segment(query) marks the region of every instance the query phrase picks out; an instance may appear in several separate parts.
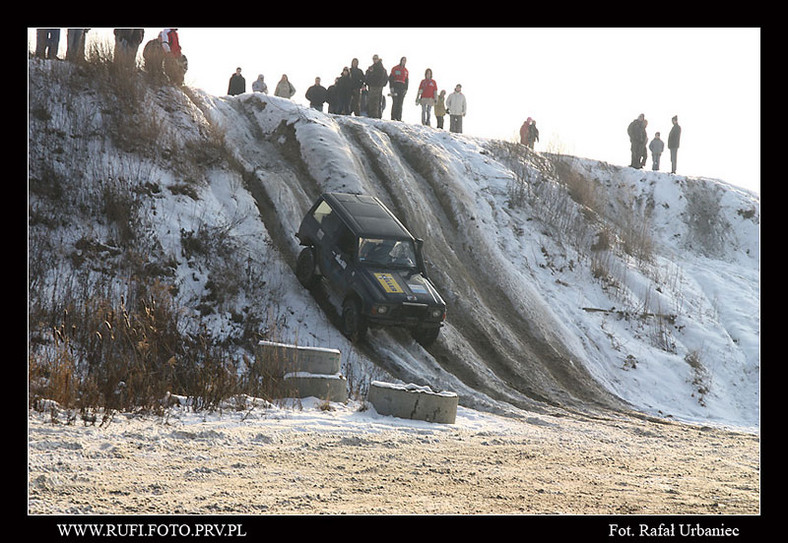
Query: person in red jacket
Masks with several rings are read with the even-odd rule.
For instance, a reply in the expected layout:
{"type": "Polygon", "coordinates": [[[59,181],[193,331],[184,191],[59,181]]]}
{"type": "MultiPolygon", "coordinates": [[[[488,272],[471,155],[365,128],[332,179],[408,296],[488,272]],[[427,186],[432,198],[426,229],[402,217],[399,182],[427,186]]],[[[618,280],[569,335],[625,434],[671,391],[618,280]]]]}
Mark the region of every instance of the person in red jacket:
{"type": "Polygon", "coordinates": [[[402,121],[402,108],[406,92],[408,88],[409,78],[408,71],[405,67],[406,61],[406,57],[402,57],[399,64],[392,69],[389,78],[389,83],[392,99],[391,119],[402,121]]]}
{"type": "Polygon", "coordinates": [[[423,125],[430,126],[430,122],[431,112],[437,98],[438,88],[436,81],[432,77],[432,70],[428,68],[425,71],[425,77],[420,83],[416,100],[416,103],[421,105],[422,111],[421,121],[423,125]]]}
{"type": "Polygon", "coordinates": [[[521,126],[520,131],[520,143],[523,145],[528,146],[528,135],[532,119],[528,117],[521,126]]]}
{"type": "Polygon", "coordinates": [[[177,28],[165,28],[159,35],[159,39],[164,57],[164,71],[171,81],[177,85],[182,85],[184,80],[184,75],[188,66],[186,58],[182,53],[178,36],[177,28]]]}

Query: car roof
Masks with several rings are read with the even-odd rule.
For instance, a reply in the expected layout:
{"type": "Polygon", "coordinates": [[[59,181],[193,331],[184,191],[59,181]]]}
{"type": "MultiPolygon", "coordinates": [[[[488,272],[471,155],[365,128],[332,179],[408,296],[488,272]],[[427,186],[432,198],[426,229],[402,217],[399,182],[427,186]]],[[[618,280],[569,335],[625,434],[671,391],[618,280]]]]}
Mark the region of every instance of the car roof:
{"type": "Polygon", "coordinates": [[[349,228],[359,237],[408,239],[414,238],[410,233],[385,205],[377,198],[369,195],[338,193],[326,193],[321,196],[336,213],[340,215],[349,228]]]}

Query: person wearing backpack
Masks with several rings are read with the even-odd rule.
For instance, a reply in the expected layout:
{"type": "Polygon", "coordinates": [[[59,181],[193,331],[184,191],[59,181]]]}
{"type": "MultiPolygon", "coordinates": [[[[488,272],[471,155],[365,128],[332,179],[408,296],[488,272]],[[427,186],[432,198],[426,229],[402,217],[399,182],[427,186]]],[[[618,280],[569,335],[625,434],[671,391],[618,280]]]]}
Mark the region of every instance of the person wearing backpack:
{"type": "Polygon", "coordinates": [[[182,85],[184,81],[184,75],[188,68],[187,60],[181,49],[177,28],[164,28],[159,36],[164,56],[164,72],[173,84],[178,85],[182,85]]]}

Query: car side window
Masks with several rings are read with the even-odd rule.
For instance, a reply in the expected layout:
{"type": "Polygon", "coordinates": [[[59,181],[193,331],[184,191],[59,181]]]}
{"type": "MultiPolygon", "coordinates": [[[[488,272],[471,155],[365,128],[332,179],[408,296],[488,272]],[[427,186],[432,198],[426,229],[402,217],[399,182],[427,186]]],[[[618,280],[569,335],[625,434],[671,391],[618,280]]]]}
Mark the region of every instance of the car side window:
{"type": "Polygon", "coordinates": [[[324,201],[318,205],[313,214],[319,228],[331,239],[336,240],[339,228],[343,226],[342,221],[327,203],[324,201]]]}
{"type": "Polygon", "coordinates": [[[341,252],[351,256],[355,254],[358,243],[355,236],[353,234],[344,224],[340,224],[339,230],[337,236],[337,244],[341,252]]]}
{"type": "Polygon", "coordinates": [[[322,201],[315,210],[313,215],[318,224],[322,225],[323,221],[327,216],[331,215],[333,211],[326,201],[322,201]]]}

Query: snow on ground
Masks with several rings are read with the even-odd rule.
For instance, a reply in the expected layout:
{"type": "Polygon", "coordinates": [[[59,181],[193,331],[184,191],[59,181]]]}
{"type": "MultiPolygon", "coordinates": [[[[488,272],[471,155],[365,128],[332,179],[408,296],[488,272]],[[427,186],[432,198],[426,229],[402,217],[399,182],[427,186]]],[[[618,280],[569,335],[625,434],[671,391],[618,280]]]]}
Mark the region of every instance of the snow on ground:
{"type": "MultiPolygon", "coordinates": [[[[266,186],[282,232],[294,233],[311,198],[302,181],[265,151],[272,137],[287,140],[288,133],[272,136],[284,126],[294,127],[304,166],[322,191],[375,192],[386,200],[392,196],[367,176],[359,141],[378,154],[378,163],[402,183],[397,190],[414,215],[426,217],[418,233],[427,240],[427,256],[435,244],[448,243],[439,223],[428,219],[439,209],[452,216],[466,237],[462,242],[485,248],[480,254],[500,282],[512,295],[513,305],[534,316],[542,334],[564,345],[595,379],[637,409],[659,416],[756,428],[759,422],[760,314],[760,197],[717,180],[632,169],[570,156],[572,168],[595,180],[600,199],[608,200],[607,220],[624,217],[633,205],[646,210],[649,223],[636,225],[652,235],[654,260],[642,268],[628,258],[611,258],[608,283],[593,277],[588,260],[547,224],[537,207],[510,207],[508,186],[513,172],[489,151],[486,139],[382,120],[327,115],[278,98],[255,94],[215,98],[192,88],[198,108],[190,112],[193,118],[204,116],[225,132],[225,140],[235,151],[234,158],[266,186]],[[419,198],[426,192],[399,153],[403,145],[431,150],[438,180],[452,180],[443,202],[419,198]],[[671,316],[670,327],[657,319],[637,317],[644,314],[671,316]]],[[[260,219],[254,196],[240,183],[237,172],[211,167],[205,174],[209,182],[196,201],[184,195],[164,192],[152,200],[152,226],[166,253],[180,254],[181,233],[211,225],[241,239],[250,266],[268,279],[272,312],[289,317],[272,325],[281,326],[277,340],[339,349],[363,373],[376,365],[352,347],[321,313],[314,299],[299,285],[280,251],[298,252],[297,239],[290,235],[283,250],[260,219]]],[[[411,375],[419,375],[436,386],[477,398],[475,405],[498,405],[447,373],[417,346],[406,352],[383,336],[378,346],[411,375]]],[[[183,300],[200,300],[208,277],[202,270],[180,260],[176,280],[183,300]]],[[[308,418],[311,424],[357,423],[372,429],[377,421],[368,414],[341,409],[332,417],[308,418]]],[[[216,336],[235,324],[221,311],[199,320],[216,336]]],[[[489,417],[461,407],[458,425],[490,423],[489,417]]],[[[153,166],[144,166],[166,186],[178,182],[153,166]]],[[[121,162],[114,166],[119,176],[142,166],[121,162]]],[[[306,421],[307,409],[288,419],[306,421]]],[[[454,337],[450,317],[444,337],[454,337]]],[[[458,293],[442,292],[450,302],[458,293]]]]}
{"type": "MultiPolygon", "coordinates": [[[[650,224],[642,225],[653,237],[655,259],[644,271],[623,261],[612,261],[615,289],[592,277],[586,264],[573,266],[571,249],[559,242],[527,211],[509,207],[507,185],[513,173],[484,150],[486,140],[382,120],[331,116],[271,97],[247,95],[234,98],[204,97],[211,121],[225,125],[227,139],[239,147],[238,155],[247,158],[259,152],[236,112],[241,109],[260,111],[255,102],[267,106],[254,117],[266,133],[283,123],[294,125],[306,165],[323,190],[372,191],[347,135],[349,127],[368,139],[403,184],[398,190],[408,196],[421,194],[415,176],[408,175],[393,141],[408,138],[417,146],[428,146],[454,181],[455,200],[439,203],[455,210],[459,221],[467,221],[469,241],[486,245],[489,265],[499,267],[499,281],[523,292],[521,303],[552,314],[549,332],[576,351],[591,373],[619,396],[650,414],[757,427],[759,416],[760,312],[759,269],[759,197],[722,181],[613,166],[590,159],[572,158],[573,166],[598,183],[599,196],[624,209],[633,201],[648,209],[650,224]],[[615,310],[675,316],[672,326],[622,315],[615,310]],[[469,208],[474,214],[472,222],[466,220],[469,208]],[[654,342],[664,343],[666,349],[654,348],[654,342]]],[[[275,203],[286,230],[295,231],[303,213],[295,203],[300,200],[283,190],[275,203]]],[[[311,314],[299,285],[289,280],[282,292],[297,314],[311,314]]],[[[441,239],[430,222],[423,233],[429,247],[441,239]]],[[[334,346],[343,339],[311,328],[311,332],[334,346]]],[[[286,181],[277,185],[297,194],[301,188],[286,181]]],[[[416,361],[413,371],[431,371],[416,361]]],[[[426,200],[424,214],[437,203],[426,200]]],[[[624,213],[611,208],[611,218],[624,213]]],[[[408,353],[399,353],[407,364],[408,353]]],[[[447,379],[446,385],[462,386],[447,379]]]]}

